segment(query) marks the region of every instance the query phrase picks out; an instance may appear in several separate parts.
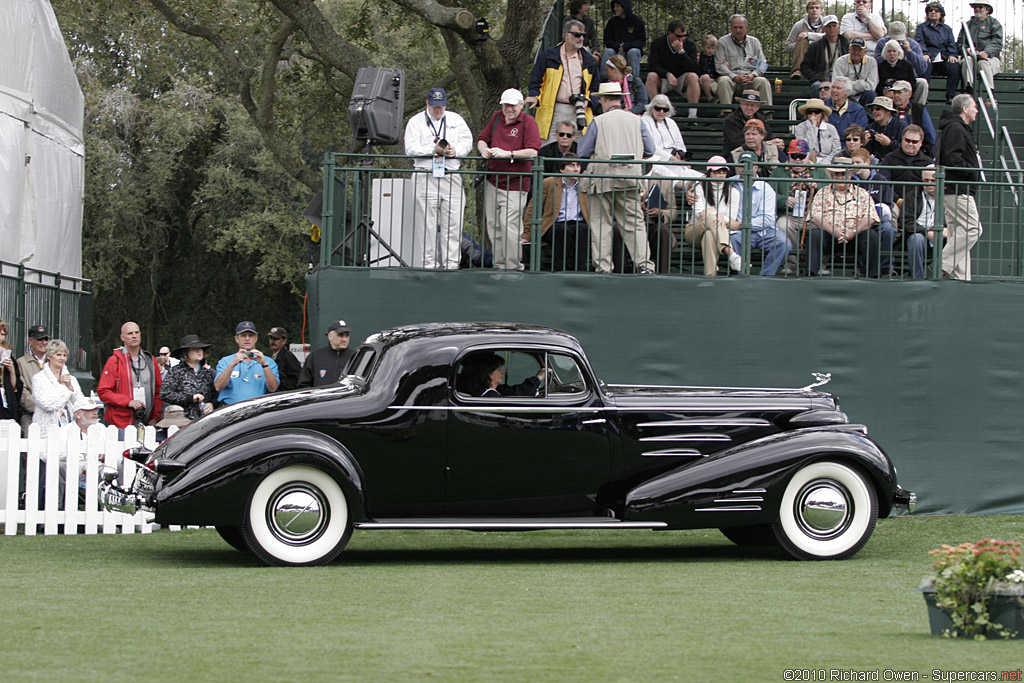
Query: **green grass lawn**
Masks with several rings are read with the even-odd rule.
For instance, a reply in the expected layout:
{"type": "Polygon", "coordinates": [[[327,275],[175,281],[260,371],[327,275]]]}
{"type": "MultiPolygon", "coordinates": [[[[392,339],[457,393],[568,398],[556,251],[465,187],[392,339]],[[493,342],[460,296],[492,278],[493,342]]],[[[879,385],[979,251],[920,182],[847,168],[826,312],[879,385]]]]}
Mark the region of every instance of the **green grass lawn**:
{"type": "Polygon", "coordinates": [[[783,681],[785,669],[846,669],[909,671],[1017,670],[1024,662],[1021,641],[958,641],[930,636],[923,599],[915,589],[930,567],[927,550],[940,544],[994,537],[1015,541],[1024,538],[1024,516],[950,516],[881,520],[870,544],[851,561],[819,563],[789,561],[774,551],[739,549],[714,530],[685,532],[561,531],[498,534],[455,531],[356,532],[348,549],[332,566],[320,568],[267,568],[224,544],[215,532],[206,530],[92,537],[0,537],[0,680],[365,680],[724,681],[783,681]]]}

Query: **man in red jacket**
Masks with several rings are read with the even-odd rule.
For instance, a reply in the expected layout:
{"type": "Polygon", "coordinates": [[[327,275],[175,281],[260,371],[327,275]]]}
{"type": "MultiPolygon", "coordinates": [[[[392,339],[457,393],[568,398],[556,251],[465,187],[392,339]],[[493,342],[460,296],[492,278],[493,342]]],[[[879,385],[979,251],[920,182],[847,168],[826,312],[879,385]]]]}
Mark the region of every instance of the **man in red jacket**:
{"type": "Polygon", "coordinates": [[[161,419],[163,405],[160,396],[162,377],[155,360],[151,354],[141,349],[141,334],[139,326],[133,322],[127,322],[122,325],[120,336],[124,346],[116,349],[105,364],[97,389],[98,396],[105,406],[104,421],[109,425],[114,425],[122,429],[139,423],[152,425],[161,419]]]}

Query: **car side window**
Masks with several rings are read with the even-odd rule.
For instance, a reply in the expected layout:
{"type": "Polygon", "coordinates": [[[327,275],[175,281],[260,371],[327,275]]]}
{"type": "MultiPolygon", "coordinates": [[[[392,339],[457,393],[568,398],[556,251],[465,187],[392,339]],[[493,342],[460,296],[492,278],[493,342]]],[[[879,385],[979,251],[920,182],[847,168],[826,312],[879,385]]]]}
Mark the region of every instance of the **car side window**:
{"type": "Polygon", "coordinates": [[[461,359],[456,375],[455,388],[460,398],[476,398],[496,400],[542,399],[584,394],[587,390],[587,385],[579,365],[571,356],[537,350],[495,349],[483,351],[474,351],[461,359]]]}

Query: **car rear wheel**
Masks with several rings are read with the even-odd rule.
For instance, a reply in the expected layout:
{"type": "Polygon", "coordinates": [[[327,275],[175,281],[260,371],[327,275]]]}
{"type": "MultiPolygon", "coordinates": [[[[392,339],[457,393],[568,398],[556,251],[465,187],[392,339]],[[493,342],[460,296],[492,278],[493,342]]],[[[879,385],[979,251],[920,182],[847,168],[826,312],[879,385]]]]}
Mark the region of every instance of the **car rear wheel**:
{"type": "Polygon", "coordinates": [[[720,530],[727,539],[740,546],[772,546],[779,545],[771,524],[760,524],[758,525],[737,526],[720,528],[720,530]]]}
{"type": "Polygon", "coordinates": [[[215,527],[218,533],[222,538],[225,541],[235,549],[245,552],[249,552],[249,548],[246,544],[241,532],[240,526],[228,526],[220,525],[215,527]]]}
{"type": "Polygon", "coordinates": [[[812,560],[845,559],[857,553],[869,539],[875,527],[878,511],[877,494],[873,485],[860,471],[851,466],[835,462],[824,461],[810,464],[798,470],[791,479],[783,495],[778,519],[772,526],[780,545],[795,558],[812,560]]]}
{"type": "Polygon", "coordinates": [[[324,471],[308,466],[287,466],[269,473],[258,485],[251,496],[241,530],[247,547],[260,559],[270,565],[290,565],[295,566],[322,565],[330,562],[343,550],[351,535],[352,529],[345,495],[339,483],[324,471]]]}

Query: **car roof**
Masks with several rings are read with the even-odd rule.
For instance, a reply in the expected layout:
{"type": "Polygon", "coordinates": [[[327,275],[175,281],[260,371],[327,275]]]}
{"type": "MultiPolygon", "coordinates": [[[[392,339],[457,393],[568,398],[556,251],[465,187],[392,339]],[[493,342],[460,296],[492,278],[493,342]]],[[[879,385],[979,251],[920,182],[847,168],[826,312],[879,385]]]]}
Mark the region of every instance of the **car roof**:
{"type": "Polygon", "coordinates": [[[415,340],[443,338],[460,346],[483,344],[543,344],[560,346],[572,349],[582,353],[582,347],[574,337],[562,331],[548,327],[514,323],[464,322],[430,323],[403,326],[384,330],[368,337],[364,343],[385,348],[415,340]]]}

